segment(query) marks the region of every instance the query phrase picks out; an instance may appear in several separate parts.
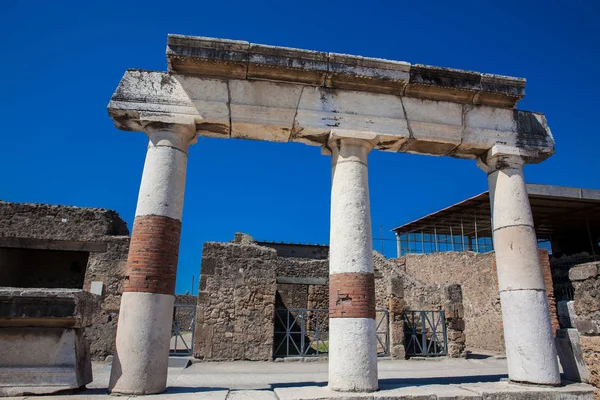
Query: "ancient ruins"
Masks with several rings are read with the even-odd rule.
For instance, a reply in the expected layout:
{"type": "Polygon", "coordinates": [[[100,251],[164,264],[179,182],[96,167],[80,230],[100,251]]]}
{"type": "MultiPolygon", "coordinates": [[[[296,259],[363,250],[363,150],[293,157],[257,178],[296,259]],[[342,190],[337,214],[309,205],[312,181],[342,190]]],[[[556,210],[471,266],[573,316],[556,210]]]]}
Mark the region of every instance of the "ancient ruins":
{"type": "Polygon", "coordinates": [[[553,153],[554,142],[543,114],[516,110],[517,103],[524,95],[524,79],[337,54],[257,45],[247,42],[169,35],[167,53],[169,72],[127,70],[110,102],[109,113],[119,129],[146,132],[149,142],[130,248],[118,326],[110,392],[122,394],[145,394],[165,391],[168,353],[188,148],[199,136],[299,142],[320,147],[325,154],[332,154],[332,172],[330,256],[329,388],[340,391],[374,391],[378,389],[375,324],[375,293],[368,183],[368,155],[373,149],[475,159],[488,178],[493,214],[493,232],[510,380],[541,385],[559,385],[560,379],[543,276],[523,173],[523,164],[541,162],[553,153]]]}
{"type": "MultiPolygon", "coordinates": [[[[348,55],[275,47],[221,39],[169,35],[167,48],[168,72],[127,70],[108,105],[109,114],[118,129],[144,132],[149,140],[132,233],[116,212],[104,209],[0,202],[0,396],[53,393],[58,390],[80,388],[92,381],[91,360],[112,360],[108,390],[115,395],[157,394],[166,390],[169,355],[190,355],[201,361],[297,359],[328,356],[328,390],[366,398],[387,398],[389,387],[379,392],[378,358],[442,357],[461,358],[472,352],[506,354],[511,387],[503,386],[498,393],[535,393],[542,398],[590,398],[590,386],[553,388],[561,384],[557,352],[566,379],[598,385],[600,344],[599,191],[524,184],[523,165],[543,161],[554,153],[554,141],[543,114],[515,109],[525,92],[525,79],[348,55]],[[305,143],[316,147],[332,160],[330,245],[263,242],[239,232],[231,242],[206,242],[203,247],[198,296],[174,295],[188,152],[199,136],[305,143]],[[396,228],[398,257],[388,259],[372,248],[367,156],[374,150],[453,157],[470,160],[486,173],[490,191],[396,228]],[[472,214],[473,230],[464,227],[465,209],[472,214]]],[[[444,386],[443,390],[475,398],[489,398],[485,387],[470,389],[444,386]]],[[[305,387],[278,387],[275,393],[293,398],[305,387]]],[[[318,387],[314,398],[325,398],[318,387]]]]}

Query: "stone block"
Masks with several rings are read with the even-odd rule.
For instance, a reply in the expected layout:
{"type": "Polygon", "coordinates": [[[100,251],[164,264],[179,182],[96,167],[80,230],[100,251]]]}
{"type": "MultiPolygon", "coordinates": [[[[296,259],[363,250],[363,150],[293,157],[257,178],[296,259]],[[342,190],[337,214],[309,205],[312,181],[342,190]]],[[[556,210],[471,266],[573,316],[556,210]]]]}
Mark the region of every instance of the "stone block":
{"type": "Polygon", "coordinates": [[[459,331],[464,331],[465,327],[465,322],[463,319],[457,318],[452,318],[448,320],[447,321],[447,325],[448,329],[459,331]]]}
{"type": "Polygon", "coordinates": [[[95,281],[91,282],[90,292],[101,296],[103,295],[103,292],[104,286],[102,281],[95,281]]]}
{"type": "Polygon", "coordinates": [[[462,303],[463,302],[445,301],[444,300],[443,307],[446,319],[453,319],[457,318],[460,319],[464,318],[464,307],[462,303]]]}
{"type": "Polygon", "coordinates": [[[580,339],[584,362],[589,371],[589,383],[596,387],[597,392],[600,392],[600,336],[581,336],[580,339]]]}
{"type": "Polygon", "coordinates": [[[80,388],[92,381],[92,372],[89,345],[84,338],[82,330],[56,327],[0,327],[0,359],[3,363],[0,367],[0,396],[16,396],[27,393],[48,394],[63,390],[80,388]]]}
{"type": "Polygon", "coordinates": [[[390,325],[390,335],[391,345],[397,345],[404,344],[405,336],[404,327],[404,323],[402,322],[391,322],[390,325]]]}
{"type": "Polygon", "coordinates": [[[575,321],[577,317],[575,313],[574,306],[574,302],[572,301],[563,300],[557,302],[557,311],[560,327],[564,329],[571,328],[575,326],[575,321]]]}
{"type": "Polygon", "coordinates": [[[593,278],[600,274],[600,265],[596,263],[590,263],[572,267],[569,271],[569,279],[572,281],[581,281],[593,278]]]}
{"type": "Polygon", "coordinates": [[[466,348],[465,343],[457,342],[449,342],[448,345],[448,356],[452,358],[457,358],[466,357],[466,348]]]}
{"type": "Polygon", "coordinates": [[[466,336],[463,331],[455,330],[448,330],[447,332],[448,340],[451,341],[456,342],[460,342],[464,343],[466,338],[466,336]]]}
{"type": "Polygon", "coordinates": [[[583,357],[579,334],[576,329],[559,329],[556,334],[555,343],[560,362],[563,369],[564,377],[568,380],[579,382],[589,382],[589,371],[586,366],[583,357]]]}
{"type": "Polygon", "coordinates": [[[575,321],[575,326],[581,335],[600,335],[600,313],[595,313],[595,315],[588,316],[587,318],[578,317],[575,321]]]}
{"type": "Polygon", "coordinates": [[[84,328],[92,324],[97,316],[96,312],[99,308],[100,296],[80,290],[64,289],[37,289],[1,288],[0,296],[0,396],[19,395],[25,393],[47,394],[62,390],[79,388],[92,381],[91,362],[89,344],[84,337],[84,328]]]}

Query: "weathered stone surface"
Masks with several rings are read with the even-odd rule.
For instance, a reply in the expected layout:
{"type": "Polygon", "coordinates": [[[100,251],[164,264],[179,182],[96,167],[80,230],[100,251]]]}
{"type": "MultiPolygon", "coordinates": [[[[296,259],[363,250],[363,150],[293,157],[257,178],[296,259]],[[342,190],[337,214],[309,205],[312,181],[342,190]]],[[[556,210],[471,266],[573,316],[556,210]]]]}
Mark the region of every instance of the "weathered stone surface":
{"type": "Polygon", "coordinates": [[[208,360],[268,360],[272,358],[273,348],[274,317],[276,282],[276,275],[274,264],[277,257],[275,250],[254,245],[245,245],[234,243],[222,243],[206,242],[203,249],[203,260],[201,268],[201,280],[206,277],[199,293],[198,301],[194,356],[208,360]]]}
{"type": "Polygon", "coordinates": [[[518,100],[524,96],[524,79],[393,61],[253,44],[246,42],[176,35],[169,35],[167,52],[169,73],[132,70],[126,72],[109,105],[109,113],[119,129],[143,131],[142,121],[150,116],[168,121],[180,120],[195,123],[198,135],[213,137],[232,137],[273,141],[295,141],[313,145],[324,146],[331,132],[336,131],[340,137],[355,137],[356,133],[373,135],[375,148],[385,151],[448,155],[463,158],[475,158],[499,143],[523,149],[527,162],[539,162],[554,152],[554,141],[543,114],[513,110],[518,100]]]}
{"type": "Polygon", "coordinates": [[[557,312],[559,320],[560,327],[565,329],[569,328],[573,328],[575,325],[575,321],[577,317],[574,308],[574,301],[563,300],[558,302],[557,303],[557,312]]]}
{"type": "Polygon", "coordinates": [[[103,302],[91,316],[91,324],[86,323],[85,334],[91,345],[91,354],[94,359],[103,359],[112,353],[120,302],[121,286],[129,245],[129,231],[125,223],[115,211],[97,208],[85,208],[39,204],[0,202],[0,238],[4,241],[0,247],[19,246],[15,248],[5,248],[0,251],[0,285],[4,286],[73,288],[91,291],[92,281],[101,284],[103,289],[103,302]],[[39,266],[52,265],[54,268],[39,268],[26,275],[18,273],[23,255],[32,263],[39,266]],[[72,268],[57,268],[62,265],[72,268]],[[60,275],[57,271],[67,271],[60,275]]]}
{"type": "Polygon", "coordinates": [[[589,371],[585,364],[580,341],[580,337],[576,329],[570,328],[568,329],[561,329],[557,330],[555,341],[560,362],[563,368],[564,377],[565,379],[577,382],[589,382],[589,371]]]}
{"type": "Polygon", "coordinates": [[[580,334],[581,348],[583,352],[583,359],[589,371],[589,382],[596,387],[596,398],[600,398],[600,276],[598,276],[598,262],[579,265],[571,268],[569,275],[573,285],[574,293],[574,306],[577,316],[575,319],[575,326],[580,334]]]}
{"type": "Polygon", "coordinates": [[[16,395],[27,393],[27,387],[34,387],[35,393],[52,393],[58,390],[78,388],[92,381],[89,345],[84,338],[82,327],[92,323],[92,318],[99,303],[99,296],[81,290],[65,289],[42,289],[0,288],[0,395],[16,395]]]}
{"type": "Polygon", "coordinates": [[[167,57],[170,71],[182,73],[226,78],[257,79],[298,83],[344,89],[400,94],[437,100],[448,100],[473,104],[485,104],[502,107],[514,107],[520,98],[524,96],[525,79],[423,65],[411,65],[405,62],[368,58],[357,56],[255,44],[239,41],[178,35],[168,35],[167,57]]]}
{"type": "Polygon", "coordinates": [[[41,289],[13,288],[0,288],[0,326],[47,326],[80,328],[89,325],[92,321],[92,317],[99,304],[99,296],[81,290],[71,289],[41,289]]]}
{"type": "Polygon", "coordinates": [[[98,208],[86,208],[27,203],[14,203],[0,201],[0,231],[3,237],[28,238],[58,240],[90,241],[101,238],[107,235],[130,235],[126,224],[115,211],[98,208]]]}
{"type": "Polygon", "coordinates": [[[593,263],[589,263],[580,265],[573,267],[569,270],[569,279],[572,281],[582,281],[593,278],[597,277],[600,273],[600,264],[595,262],[593,263]]]}

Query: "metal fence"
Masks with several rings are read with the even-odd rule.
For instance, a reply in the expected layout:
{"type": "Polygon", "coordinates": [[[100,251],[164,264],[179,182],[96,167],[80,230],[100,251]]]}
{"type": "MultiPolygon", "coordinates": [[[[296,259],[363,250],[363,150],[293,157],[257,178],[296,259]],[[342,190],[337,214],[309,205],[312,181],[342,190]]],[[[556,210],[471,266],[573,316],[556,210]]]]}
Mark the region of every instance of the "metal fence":
{"type": "Polygon", "coordinates": [[[196,305],[176,304],[173,310],[173,318],[171,334],[170,355],[179,356],[191,356],[193,353],[193,347],[195,331],[196,311],[196,305]]]}
{"type": "Polygon", "coordinates": [[[404,312],[402,317],[405,325],[405,348],[407,356],[422,356],[427,357],[447,355],[447,334],[444,311],[409,310],[404,312]]]}
{"type": "MultiPolygon", "coordinates": [[[[293,308],[275,309],[274,350],[274,357],[316,357],[329,353],[329,309],[293,308]]],[[[387,310],[377,310],[376,317],[376,334],[378,355],[382,356],[389,355],[389,318],[387,310]]]]}

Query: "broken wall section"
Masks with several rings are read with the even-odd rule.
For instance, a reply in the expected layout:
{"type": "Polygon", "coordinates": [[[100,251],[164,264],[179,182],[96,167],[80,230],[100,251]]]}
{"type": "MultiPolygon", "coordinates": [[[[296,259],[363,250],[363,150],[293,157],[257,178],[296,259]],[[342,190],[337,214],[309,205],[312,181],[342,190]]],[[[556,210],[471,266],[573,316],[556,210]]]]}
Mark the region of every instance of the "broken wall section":
{"type": "Polygon", "coordinates": [[[276,282],[276,264],[277,254],[275,250],[251,244],[206,242],[203,249],[197,310],[197,319],[193,353],[195,357],[206,360],[272,360],[276,282]]]}
{"type": "MultiPolygon", "coordinates": [[[[113,353],[114,343],[122,290],[121,285],[124,276],[130,238],[126,222],[113,210],[98,208],[85,208],[57,205],[0,202],[0,286],[11,286],[15,284],[14,275],[11,271],[14,260],[7,259],[6,254],[20,254],[21,261],[26,253],[48,252],[58,255],[63,253],[63,258],[58,258],[53,269],[55,276],[50,276],[42,280],[32,281],[31,285],[60,287],[69,286],[73,287],[75,280],[80,290],[92,291],[92,282],[96,282],[93,291],[103,296],[101,306],[93,313],[91,325],[85,328],[85,336],[90,342],[92,360],[100,360],[113,353]],[[87,264],[75,266],[70,256],[85,252],[87,264]]],[[[28,256],[30,260],[36,261],[35,257],[28,256]]],[[[27,273],[34,272],[25,268],[27,273]]]]}
{"type": "Polygon", "coordinates": [[[596,387],[595,397],[600,399],[600,262],[591,262],[572,267],[569,272],[569,277],[572,283],[574,291],[574,307],[575,315],[571,317],[572,323],[579,333],[584,362],[589,372],[589,383],[596,387]]]}
{"type": "MultiPolygon", "coordinates": [[[[488,353],[504,353],[504,343],[503,328],[496,267],[494,252],[483,253],[467,252],[440,252],[428,254],[408,254],[396,260],[401,270],[421,281],[430,284],[460,284],[462,289],[464,308],[466,343],[468,351],[488,353]]],[[[559,327],[554,296],[551,270],[547,251],[540,249],[540,258],[544,274],[553,330],[559,327]]]]}
{"type": "Polygon", "coordinates": [[[445,323],[447,328],[448,344],[447,352],[450,357],[466,357],[465,343],[466,341],[463,300],[461,286],[457,284],[427,284],[409,275],[393,260],[389,260],[374,250],[375,285],[376,295],[376,309],[388,309],[390,324],[390,351],[393,358],[405,358],[405,324],[402,318],[404,312],[410,310],[443,310],[445,315],[445,323]]]}

